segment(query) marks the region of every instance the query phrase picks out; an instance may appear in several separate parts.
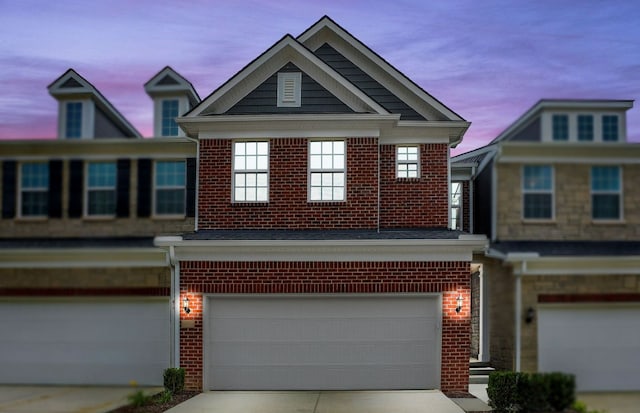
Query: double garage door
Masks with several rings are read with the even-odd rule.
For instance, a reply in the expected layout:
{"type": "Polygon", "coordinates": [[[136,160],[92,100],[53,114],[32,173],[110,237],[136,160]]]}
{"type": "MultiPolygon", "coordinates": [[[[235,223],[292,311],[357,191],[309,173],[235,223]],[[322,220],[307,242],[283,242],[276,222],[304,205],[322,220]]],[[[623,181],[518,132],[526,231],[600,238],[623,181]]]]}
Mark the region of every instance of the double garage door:
{"type": "Polygon", "coordinates": [[[538,367],[540,371],[561,371],[575,374],[577,389],[581,391],[609,391],[640,390],[640,377],[638,369],[640,365],[640,305],[626,305],[604,304],[602,305],[564,305],[541,307],[538,312],[538,367]]]}
{"type": "Polygon", "coordinates": [[[205,343],[205,385],[211,389],[221,390],[340,389],[421,389],[438,388],[440,383],[440,296],[343,296],[275,297],[271,296],[235,297],[213,296],[206,302],[205,343]]]}
{"type": "Polygon", "coordinates": [[[0,302],[0,367],[0,383],[27,384],[127,385],[133,380],[142,385],[162,385],[162,371],[169,366],[170,345],[169,308],[168,299],[143,301],[107,300],[40,300],[0,302]]]}

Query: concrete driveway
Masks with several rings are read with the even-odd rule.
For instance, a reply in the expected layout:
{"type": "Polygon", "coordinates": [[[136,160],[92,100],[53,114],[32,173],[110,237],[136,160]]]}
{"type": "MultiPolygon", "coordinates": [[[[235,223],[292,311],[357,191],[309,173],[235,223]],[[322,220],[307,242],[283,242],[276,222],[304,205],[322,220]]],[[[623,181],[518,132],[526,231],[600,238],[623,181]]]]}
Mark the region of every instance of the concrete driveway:
{"type": "Polygon", "coordinates": [[[27,386],[7,385],[0,387],[0,413],[33,413],[37,412],[60,413],[104,413],[128,403],[127,396],[139,389],[150,395],[162,391],[162,388],[103,387],[65,386],[27,386]]]}
{"type": "Polygon", "coordinates": [[[462,409],[441,392],[436,390],[427,391],[270,391],[257,392],[239,391],[212,391],[200,394],[169,410],[169,413],[317,413],[387,413],[391,412],[414,413],[464,413],[462,409]]]}
{"type": "Polygon", "coordinates": [[[583,401],[587,405],[590,410],[604,410],[608,413],[637,413],[640,409],[640,392],[628,392],[593,392],[577,393],[577,399],[583,401]]]}

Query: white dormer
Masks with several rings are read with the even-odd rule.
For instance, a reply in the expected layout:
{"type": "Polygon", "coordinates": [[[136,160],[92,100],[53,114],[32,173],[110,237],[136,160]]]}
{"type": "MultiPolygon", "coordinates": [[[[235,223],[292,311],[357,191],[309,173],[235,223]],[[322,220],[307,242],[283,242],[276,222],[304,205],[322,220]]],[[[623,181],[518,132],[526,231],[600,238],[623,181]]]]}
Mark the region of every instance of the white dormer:
{"type": "Polygon", "coordinates": [[[48,87],[48,91],[58,102],[58,139],[85,139],[108,138],[141,138],[140,134],[113,106],[94,86],[71,68],[48,87]]]}
{"type": "Polygon", "coordinates": [[[193,107],[201,101],[192,84],[170,67],[167,66],[149,80],[144,86],[147,93],[153,100],[154,106],[154,136],[159,137],[164,137],[185,136],[184,132],[178,126],[175,119],[187,113],[193,107]]]}

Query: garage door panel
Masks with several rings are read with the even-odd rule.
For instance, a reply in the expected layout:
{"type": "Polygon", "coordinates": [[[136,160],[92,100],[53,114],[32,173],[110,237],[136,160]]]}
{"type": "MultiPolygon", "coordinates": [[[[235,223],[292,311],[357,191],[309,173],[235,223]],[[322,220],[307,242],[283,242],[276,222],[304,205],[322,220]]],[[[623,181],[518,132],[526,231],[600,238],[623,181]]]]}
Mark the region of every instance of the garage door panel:
{"type": "Polygon", "coordinates": [[[64,301],[0,302],[0,319],[13,333],[0,336],[0,365],[11,367],[0,371],[0,383],[31,384],[118,384],[125,385],[134,380],[141,384],[162,384],[162,373],[169,363],[169,303],[165,300],[143,301],[126,301],[104,300],[93,301],[72,300],[64,301]]]}
{"type": "Polygon", "coordinates": [[[637,368],[640,364],[640,353],[637,348],[640,338],[640,305],[622,305],[608,304],[604,305],[560,306],[539,309],[538,332],[538,366],[540,371],[562,371],[575,374],[577,389],[583,391],[640,390],[640,377],[637,373],[637,368]]]}
{"type": "Polygon", "coordinates": [[[209,300],[208,312],[206,357],[209,387],[213,389],[389,389],[439,388],[439,333],[438,328],[439,300],[435,296],[409,297],[378,296],[374,297],[305,297],[214,297],[209,300]]]}

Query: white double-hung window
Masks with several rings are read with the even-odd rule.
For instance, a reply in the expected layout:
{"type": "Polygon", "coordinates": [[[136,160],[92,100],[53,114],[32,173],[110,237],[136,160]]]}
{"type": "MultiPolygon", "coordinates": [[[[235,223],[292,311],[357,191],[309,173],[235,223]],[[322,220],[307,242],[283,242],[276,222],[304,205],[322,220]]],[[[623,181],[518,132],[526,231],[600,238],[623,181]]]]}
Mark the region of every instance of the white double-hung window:
{"type": "Polygon", "coordinates": [[[419,150],[417,144],[412,146],[396,146],[396,174],[397,178],[419,178],[419,150]]]}
{"type": "Polygon", "coordinates": [[[268,141],[234,141],[233,146],[233,202],[268,202],[269,182],[269,145],[268,141]]]}
{"type": "Polygon", "coordinates": [[[309,201],[345,201],[346,165],[346,154],[345,141],[341,140],[329,140],[325,141],[310,141],[309,146],[309,201]]]}
{"type": "Polygon", "coordinates": [[[93,216],[114,216],[116,212],[116,180],[117,176],[116,167],[116,162],[89,162],[87,166],[86,191],[86,215],[93,216]]]}
{"type": "Polygon", "coordinates": [[[48,200],[49,174],[48,163],[44,162],[29,162],[21,164],[20,175],[20,215],[23,217],[46,216],[48,212],[48,200]]]}
{"type": "Polygon", "coordinates": [[[185,161],[157,161],[155,164],[155,174],[154,183],[155,187],[154,200],[154,211],[155,215],[184,215],[185,211],[186,187],[186,174],[185,161]]]}

